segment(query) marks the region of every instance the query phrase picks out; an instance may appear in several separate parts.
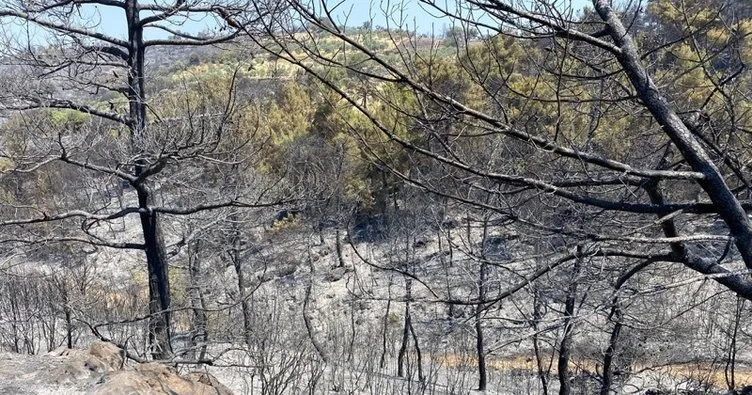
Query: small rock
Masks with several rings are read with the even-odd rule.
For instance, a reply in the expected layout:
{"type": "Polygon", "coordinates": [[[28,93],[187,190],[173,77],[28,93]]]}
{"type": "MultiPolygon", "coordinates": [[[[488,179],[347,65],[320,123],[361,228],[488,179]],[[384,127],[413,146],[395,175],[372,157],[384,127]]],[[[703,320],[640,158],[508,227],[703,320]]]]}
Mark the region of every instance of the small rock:
{"type": "Polygon", "coordinates": [[[220,382],[216,377],[207,372],[201,371],[193,371],[184,376],[189,380],[209,386],[215,389],[218,395],[232,395],[232,391],[227,387],[220,382]]]}

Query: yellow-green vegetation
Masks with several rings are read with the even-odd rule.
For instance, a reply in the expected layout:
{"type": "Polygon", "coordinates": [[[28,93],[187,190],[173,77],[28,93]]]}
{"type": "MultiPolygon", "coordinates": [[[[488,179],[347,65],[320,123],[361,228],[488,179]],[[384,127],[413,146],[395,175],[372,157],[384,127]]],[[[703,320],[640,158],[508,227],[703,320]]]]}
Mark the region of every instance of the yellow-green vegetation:
{"type": "Polygon", "coordinates": [[[0,172],[4,172],[14,167],[14,164],[12,160],[8,158],[0,158],[0,172]]]}
{"type": "Polygon", "coordinates": [[[90,115],[76,110],[62,109],[60,110],[52,109],[50,110],[44,110],[49,118],[52,127],[60,129],[73,129],[80,128],[83,124],[91,119],[90,115]]]}

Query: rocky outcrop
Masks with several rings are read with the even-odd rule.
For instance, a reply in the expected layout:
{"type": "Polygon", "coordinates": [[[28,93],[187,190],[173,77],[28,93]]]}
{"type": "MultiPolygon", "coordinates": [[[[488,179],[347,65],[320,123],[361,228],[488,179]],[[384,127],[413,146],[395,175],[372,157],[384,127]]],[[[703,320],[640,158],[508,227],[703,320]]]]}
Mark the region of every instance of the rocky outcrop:
{"type": "Polygon", "coordinates": [[[126,366],[122,350],[110,343],[96,342],[88,350],[72,349],[59,349],[45,355],[25,356],[14,354],[0,354],[0,394],[45,394],[54,393],[111,395],[119,394],[142,395],[191,395],[195,394],[216,395],[229,395],[233,393],[208,372],[198,371],[181,375],[168,366],[157,363],[136,364],[132,366],[126,366]]]}
{"type": "Polygon", "coordinates": [[[232,392],[220,383],[212,376],[205,372],[196,372],[181,376],[163,364],[155,363],[137,364],[133,370],[122,370],[106,374],[101,381],[90,393],[96,395],[118,395],[122,394],[145,395],[183,395],[195,394],[206,395],[232,395],[232,392]]]}

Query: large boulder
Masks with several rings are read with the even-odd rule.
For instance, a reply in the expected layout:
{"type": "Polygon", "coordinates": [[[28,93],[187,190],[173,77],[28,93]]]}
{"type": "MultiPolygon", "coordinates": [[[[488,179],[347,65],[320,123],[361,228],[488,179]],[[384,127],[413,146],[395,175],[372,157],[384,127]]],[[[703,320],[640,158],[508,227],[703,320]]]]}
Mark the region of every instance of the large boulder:
{"type": "Polygon", "coordinates": [[[99,380],[103,374],[121,369],[123,366],[123,357],[122,352],[118,347],[111,343],[97,341],[87,350],[60,348],[50,353],[53,356],[57,356],[62,357],[62,363],[51,370],[48,374],[51,382],[58,384],[62,384],[85,381],[94,382],[99,380]]]}
{"type": "Polygon", "coordinates": [[[210,395],[232,395],[231,391],[210,374],[205,372],[194,372],[182,377],[165,365],[156,363],[137,364],[134,370],[122,370],[106,374],[101,381],[90,393],[97,395],[117,395],[121,394],[138,395],[191,395],[195,394],[210,395]]]}

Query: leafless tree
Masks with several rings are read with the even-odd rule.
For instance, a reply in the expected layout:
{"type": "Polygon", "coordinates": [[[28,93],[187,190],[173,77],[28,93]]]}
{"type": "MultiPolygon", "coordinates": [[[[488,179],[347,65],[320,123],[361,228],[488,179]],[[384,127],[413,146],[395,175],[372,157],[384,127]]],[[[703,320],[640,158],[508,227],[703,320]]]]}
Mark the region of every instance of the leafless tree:
{"type": "Polygon", "coordinates": [[[0,18],[15,25],[8,33],[4,55],[18,77],[10,82],[1,99],[5,110],[66,109],[92,117],[85,129],[98,128],[88,135],[80,130],[55,130],[54,125],[48,125],[34,152],[9,152],[3,155],[19,165],[5,172],[30,174],[55,164],[133,188],[137,198],[135,203],[113,208],[107,203],[101,207],[70,207],[69,211],[51,212],[43,208],[21,209],[21,216],[3,221],[3,227],[21,227],[54,222],[80,222],[83,235],[64,237],[52,233],[48,236],[56,241],[81,242],[107,247],[142,251],[146,258],[149,282],[149,335],[154,359],[167,359],[172,355],[170,333],[170,289],[166,243],[159,218],[171,215],[183,215],[224,207],[253,207],[276,203],[259,190],[251,197],[240,191],[233,196],[213,196],[208,202],[187,206],[168,201],[158,202],[159,184],[170,182],[179,189],[184,181],[175,180],[180,167],[190,164],[245,160],[223,154],[233,132],[231,125],[238,104],[234,95],[234,81],[223,94],[196,103],[184,96],[185,107],[177,111],[151,100],[147,72],[147,50],[161,47],[220,45],[236,37],[240,30],[215,30],[207,35],[196,35],[183,30],[183,24],[196,17],[206,20],[209,30],[218,22],[249,31],[258,19],[277,12],[273,4],[226,1],[168,1],[110,0],[77,1],[59,0],[31,1],[19,0],[4,3],[0,10],[0,18]],[[96,234],[97,228],[112,221],[138,215],[143,241],[116,242],[96,234]],[[127,28],[122,37],[103,30],[97,7],[121,11],[121,20],[127,28]],[[92,136],[109,130],[117,136],[109,142],[92,136]],[[109,107],[100,105],[103,92],[110,92],[109,107]],[[166,33],[170,38],[149,38],[150,32],[166,33]],[[104,152],[101,144],[113,144],[115,149],[104,152]],[[24,78],[36,81],[30,86],[24,78]],[[95,146],[99,152],[88,151],[95,146]]]}

